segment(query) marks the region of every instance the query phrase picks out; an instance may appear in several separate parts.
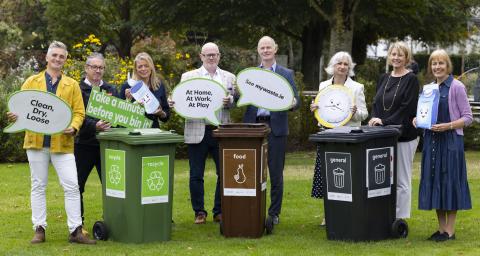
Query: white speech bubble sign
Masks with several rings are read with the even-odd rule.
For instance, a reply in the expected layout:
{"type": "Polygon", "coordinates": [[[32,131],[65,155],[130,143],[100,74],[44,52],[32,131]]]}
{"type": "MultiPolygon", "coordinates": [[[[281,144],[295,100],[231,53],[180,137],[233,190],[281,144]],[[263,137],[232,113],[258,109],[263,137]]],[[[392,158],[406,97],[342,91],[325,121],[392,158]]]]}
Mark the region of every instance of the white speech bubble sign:
{"type": "Polygon", "coordinates": [[[188,119],[204,119],[210,123],[218,126],[220,123],[215,113],[223,107],[223,98],[227,96],[227,92],[221,84],[213,80],[204,78],[193,78],[179,83],[173,90],[171,98],[175,103],[174,110],[181,116],[188,119]]]}
{"type": "Polygon", "coordinates": [[[14,113],[18,116],[16,122],[10,125],[3,130],[6,133],[11,133],[20,132],[26,130],[37,133],[50,135],[62,132],[65,129],[70,125],[73,117],[72,111],[69,105],[60,98],[53,94],[48,92],[36,90],[22,90],[11,94],[8,101],[8,107],[10,112],[14,113]]]}
{"type": "Polygon", "coordinates": [[[280,111],[290,109],[294,101],[294,95],[293,90],[289,82],[282,76],[272,71],[259,68],[248,68],[239,72],[237,76],[237,84],[240,90],[241,96],[236,106],[252,105],[272,111],[280,111]]]}

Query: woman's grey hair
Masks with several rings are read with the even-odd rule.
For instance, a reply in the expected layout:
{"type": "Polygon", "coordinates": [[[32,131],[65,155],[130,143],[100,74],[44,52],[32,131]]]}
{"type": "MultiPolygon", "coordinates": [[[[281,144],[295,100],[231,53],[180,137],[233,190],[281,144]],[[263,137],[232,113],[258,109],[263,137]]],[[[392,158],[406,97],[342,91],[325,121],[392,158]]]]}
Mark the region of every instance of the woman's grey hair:
{"type": "Polygon", "coordinates": [[[65,44],[59,41],[52,41],[48,48],[47,53],[48,56],[50,54],[52,49],[55,48],[59,48],[65,50],[67,57],[68,55],[68,53],[67,48],[65,44]]]}
{"type": "Polygon", "coordinates": [[[94,59],[98,59],[102,61],[104,64],[105,62],[104,56],[100,53],[96,52],[94,52],[92,53],[88,56],[86,60],[86,64],[90,64],[91,60],[94,59]]]}
{"type": "Polygon", "coordinates": [[[334,65],[339,63],[343,60],[345,59],[347,61],[349,69],[348,76],[352,78],[355,74],[353,70],[356,64],[353,62],[352,58],[348,52],[341,51],[336,53],[331,57],[331,58],[328,65],[325,69],[325,70],[329,75],[333,75],[334,73],[334,65]]]}

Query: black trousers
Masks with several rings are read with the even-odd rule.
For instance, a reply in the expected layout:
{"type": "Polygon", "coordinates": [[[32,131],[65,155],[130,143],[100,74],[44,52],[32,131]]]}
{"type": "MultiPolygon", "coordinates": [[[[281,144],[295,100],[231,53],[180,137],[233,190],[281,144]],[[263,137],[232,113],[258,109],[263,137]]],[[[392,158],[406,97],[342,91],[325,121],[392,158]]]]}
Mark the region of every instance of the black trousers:
{"type": "Polygon", "coordinates": [[[283,175],[285,160],[285,155],[287,139],[287,136],[276,136],[270,133],[268,137],[268,167],[270,176],[271,184],[271,190],[270,194],[271,200],[271,204],[268,210],[268,214],[272,216],[276,215],[280,215],[281,211],[282,204],[283,198],[283,187],[284,189],[283,175]]]}
{"type": "Polygon", "coordinates": [[[81,205],[81,209],[82,223],[84,219],[84,209],[83,194],[85,190],[85,185],[88,178],[93,168],[96,167],[97,173],[101,182],[101,169],[100,146],[95,145],[74,144],[74,152],[76,164],[77,172],[78,183],[80,192],[81,205]]]}
{"type": "Polygon", "coordinates": [[[200,143],[196,144],[188,144],[188,154],[190,169],[190,175],[189,184],[192,207],[196,215],[201,212],[207,213],[204,206],[204,179],[205,165],[209,153],[211,155],[215,163],[217,179],[215,193],[213,212],[214,216],[221,213],[221,196],[219,174],[219,149],[218,140],[212,136],[212,130],[205,130],[204,137],[200,143]]]}

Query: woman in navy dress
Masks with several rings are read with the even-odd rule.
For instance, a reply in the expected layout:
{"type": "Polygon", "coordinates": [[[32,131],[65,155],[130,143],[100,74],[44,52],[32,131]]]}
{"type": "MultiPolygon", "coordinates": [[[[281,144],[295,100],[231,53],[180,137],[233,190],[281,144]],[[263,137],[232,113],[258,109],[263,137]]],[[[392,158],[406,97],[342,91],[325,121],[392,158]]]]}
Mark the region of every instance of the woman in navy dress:
{"type": "Polygon", "coordinates": [[[437,231],[432,234],[428,240],[432,240],[440,242],[455,239],[455,223],[457,210],[466,210],[472,208],[467,176],[462,128],[472,123],[472,114],[466,92],[465,86],[451,75],[452,69],[451,61],[445,50],[436,50],[431,54],[428,64],[429,70],[433,75],[439,85],[440,97],[438,111],[437,123],[429,130],[424,130],[424,138],[421,169],[421,177],[419,189],[419,209],[426,210],[435,209],[439,226],[437,231]]]}

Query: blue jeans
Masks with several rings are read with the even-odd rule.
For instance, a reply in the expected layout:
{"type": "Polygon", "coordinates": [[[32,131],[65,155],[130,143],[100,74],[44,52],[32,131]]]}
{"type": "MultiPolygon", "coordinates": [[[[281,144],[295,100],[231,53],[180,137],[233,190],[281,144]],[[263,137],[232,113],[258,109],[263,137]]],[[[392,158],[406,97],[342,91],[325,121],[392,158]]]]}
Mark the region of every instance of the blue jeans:
{"type": "Polygon", "coordinates": [[[204,178],[205,164],[208,154],[210,153],[215,163],[217,179],[215,193],[215,198],[213,210],[214,216],[221,213],[221,201],[219,173],[219,147],[217,139],[212,136],[212,130],[205,130],[204,138],[199,144],[188,144],[188,154],[190,170],[190,175],[189,184],[192,207],[196,215],[201,212],[207,213],[204,207],[204,178]]]}

